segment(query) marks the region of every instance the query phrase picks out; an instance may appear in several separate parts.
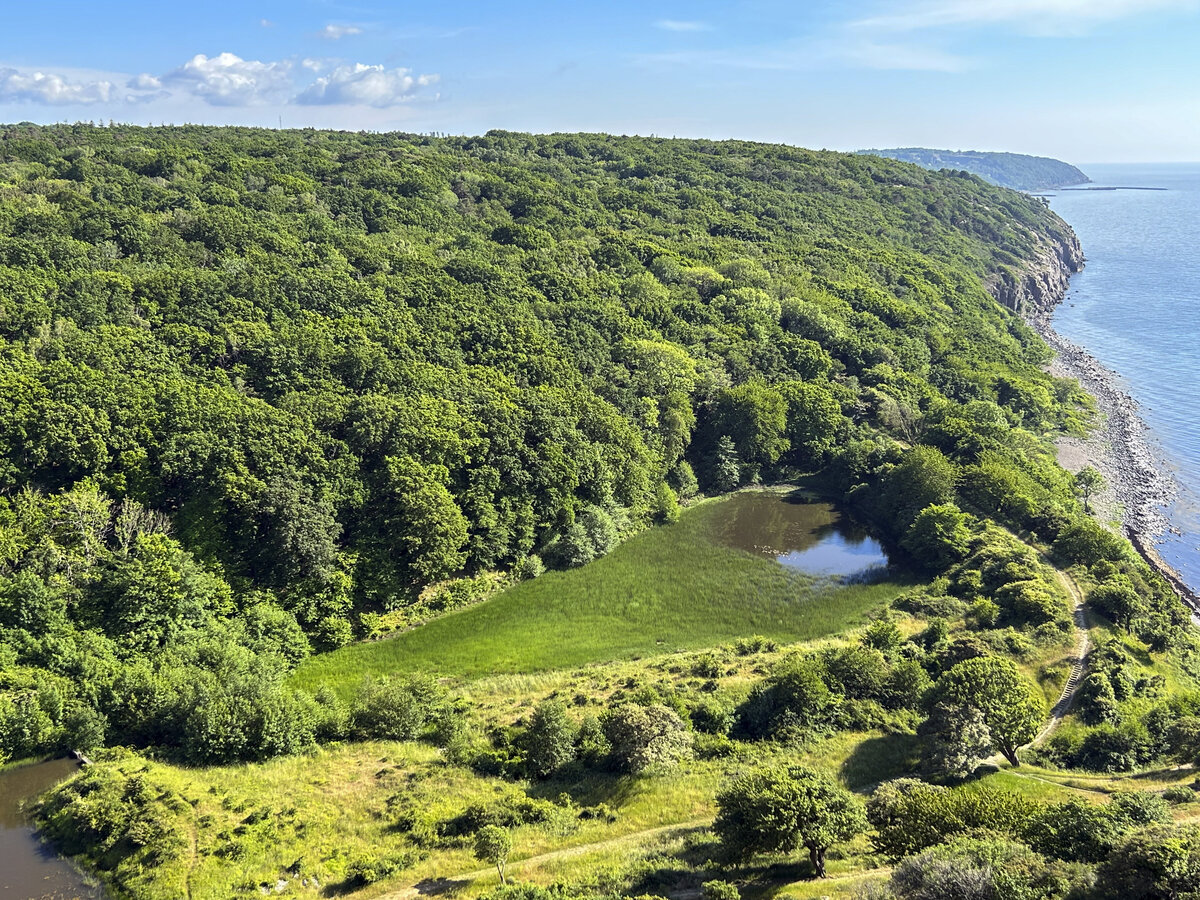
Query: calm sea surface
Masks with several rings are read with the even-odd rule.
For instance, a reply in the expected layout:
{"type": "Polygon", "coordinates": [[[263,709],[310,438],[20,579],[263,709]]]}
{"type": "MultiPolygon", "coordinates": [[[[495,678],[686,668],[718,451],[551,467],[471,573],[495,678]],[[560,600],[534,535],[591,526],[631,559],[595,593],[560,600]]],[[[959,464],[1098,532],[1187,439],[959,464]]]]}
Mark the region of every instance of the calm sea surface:
{"type": "Polygon", "coordinates": [[[1139,402],[1152,444],[1156,444],[1179,485],[1178,499],[1167,514],[1182,536],[1167,535],[1160,546],[1163,557],[1180,571],[1191,586],[1200,590],[1200,163],[1191,164],[1089,165],[1081,167],[1097,186],[1161,187],[1163,191],[1060,191],[1049,200],[1053,209],[1075,229],[1087,258],[1085,270],[1073,278],[1068,296],[1052,320],[1058,333],[1080,345],[1123,378],[1123,387],[1139,402]]]}

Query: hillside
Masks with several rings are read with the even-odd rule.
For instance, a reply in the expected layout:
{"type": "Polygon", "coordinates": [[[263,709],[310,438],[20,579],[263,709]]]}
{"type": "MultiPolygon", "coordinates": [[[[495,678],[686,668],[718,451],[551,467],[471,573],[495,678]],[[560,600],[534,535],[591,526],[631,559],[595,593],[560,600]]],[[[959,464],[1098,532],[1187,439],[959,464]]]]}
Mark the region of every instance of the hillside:
{"type": "Polygon", "coordinates": [[[1086,183],[1091,180],[1076,167],[1057,159],[1004,152],[935,150],[926,148],[865,149],[857,153],[909,162],[931,170],[951,169],[969,172],[997,185],[1023,191],[1039,191],[1086,183]]]}
{"type": "MultiPolygon", "coordinates": [[[[571,897],[662,892],[692,898],[705,877],[739,877],[731,859],[785,860],[793,845],[733,848],[719,800],[730,784],[769,762],[820,769],[820,788],[846,808],[847,850],[829,866],[872,879],[881,858],[843,785],[867,795],[891,776],[978,777],[943,802],[963,803],[1001,760],[1120,773],[1194,758],[1197,652],[1178,598],[1128,547],[1085,515],[1074,480],[1054,462],[1053,436],[1087,427],[1091,404],[1076,384],[1044,373],[1050,350],[1013,312],[1062,283],[1082,258],[1072,231],[1037,199],[953,172],[927,172],[893,160],[752,143],[495,132],[466,138],[228,128],[40,127],[0,128],[0,763],[83,748],[97,763],[38,807],[45,831],[125,897],[251,897],[280,884],[293,894],[411,892],[424,880],[472,873],[470,891],[490,890],[471,849],[515,835],[540,884],[562,879],[571,897]],[[769,541],[738,548],[717,532],[736,499],[711,499],[772,482],[800,486],[778,501],[813,505],[814,534],[841,517],[884,547],[892,565],[862,581],[788,571],[769,541]],[[1028,748],[1079,662],[1071,596],[1088,590],[1098,648],[1075,715],[1037,748],[1028,748]]],[[[1036,843],[1043,866],[1094,865],[1025,830],[1044,811],[1005,796],[1009,839],[1036,843]]],[[[822,871],[824,848],[807,863],[755,868],[765,892],[822,871]]],[[[1134,827],[1114,818],[1107,853],[1134,827]]],[[[897,862],[928,848],[890,845],[897,862]]]]}

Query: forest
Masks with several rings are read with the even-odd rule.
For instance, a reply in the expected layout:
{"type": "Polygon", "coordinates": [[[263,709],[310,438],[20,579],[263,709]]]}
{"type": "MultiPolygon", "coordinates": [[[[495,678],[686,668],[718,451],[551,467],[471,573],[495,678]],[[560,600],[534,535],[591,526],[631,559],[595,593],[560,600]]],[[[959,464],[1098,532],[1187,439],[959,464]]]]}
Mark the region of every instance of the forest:
{"type": "Polygon", "coordinates": [[[863,150],[857,152],[914,163],[930,170],[948,169],[966,171],[979,176],[991,183],[1021,191],[1040,191],[1086,183],[1091,180],[1076,167],[1057,159],[1002,152],[937,150],[924,148],[900,148],[896,149],[863,150]]]}
{"type": "MultiPolygon", "coordinates": [[[[1168,845],[1199,866],[1196,831],[1169,832],[1166,801],[1154,794],[1079,811],[999,791],[964,806],[962,780],[993,755],[1016,767],[1067,674],[1052,664],[1073,640],[1072,606],[1055,570],[1070,570],[1103,630],[1078,701],[1080,720],[1036,749],[1038,765],[1112,774],[1195,759],[1200,750],[1200,656],[1179,599],[1124,541],[1085,514],[1077,481],[1055,463],[1052,436],[1086,428],[1092,404],[1075,383],[1045,374],[1049,348],[983,288],[996,273],[1018,273],[1070,231],[1043,203],[959,171],[935,173],[893,160],[744,142],[491,132],[478,138],[227,128],[15,125],[0,127],[0,762],[84,749],[99,762],[51,796],[40,812],[47,834],[102,874],[119,897],[171,896],[178,816],[202,803],[196,781],[244,763],[263,778],[298,759],[393,753],[470,791],[639,778],[694,759],[713,831],[732,863],[803,849],[818,876],[831,846],[854,839],[898,864],[888,889],[901,898],[936,897],[950,868],[1026,867],[1042,892],[981,897],[1063,897],[1094,884],[1094,865],[1136,867],[1168,845]],[[489,695],[450,664],[382,674],[341,654],[386,652],[392,630],[420,646],[425,621],[523,596],[532,604],[547,569],[588,574],[691,516],[703,500],[754,485],[799,481],[861,522],[887,546],[910,581],[839,645],[785,647],[751,634],[653,676],[634,656],[628,686],[576,687],[581,716],[547,693],[489,695]],[[889,774],[932,778],[880,786],[865,807],[827,772],[800,763],[806,748],[866,732],[894,735],[903,747],[889,774]],[[1108,843],[1082,850],[1063,842],[1058,822],[1103,815],[1082,828],[1108,843]],[[765,765],[729,781],[716,772],[733,761],[765,765]]],[[[462,855],[469,844],[503,879],[510,830],[575,818],[605,828],[610,808],[530,796],[436,820],[414,784],[394,784],[388,806],[396,853],[326,858],[319,875],[351,887],[387,882],[442,849],[462,855]]],[[[257,823],[292,821],[275,808],[213,832],[212,862],[245,867],[257,823]]],[[[212,897],[259,891],[246,873],[213,875],[212,897]]],[[[630,887],[560,885],[552,890],[598,897],[630,887]]],[[[711,900],[729,900],[727,882],[709,878],[711,900]]],[[[222,800],[209,824],[251,801],[222,800]]]]}

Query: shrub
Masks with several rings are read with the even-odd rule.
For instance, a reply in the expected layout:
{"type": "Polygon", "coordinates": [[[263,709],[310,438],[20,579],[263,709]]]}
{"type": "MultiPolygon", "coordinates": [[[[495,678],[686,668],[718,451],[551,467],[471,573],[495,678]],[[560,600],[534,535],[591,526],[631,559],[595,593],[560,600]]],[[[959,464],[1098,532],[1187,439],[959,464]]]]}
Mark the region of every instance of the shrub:
{"type": "Polygon", "coordinates": [[[603,731],[611,748],[609,756],[611,763],[616,770],[637,773],[668,768],[692,754],[692,739],[684,723],[675,711],[661,705],[642,706],[625,704],[607,713],[602,720],[603,731]]]}
{"type": "Polygon", "coordinates": [[[351,886],[367,886],[388,878],[412,866],[416,861],[413,853],[401,853],[385,856],[371,856],[354,860],[348,866],[346,872],[346,883],[351,886]]]}
{"type": "Polygon", "coordinates": [[[361,739],[410,740],[417,737],[444,703],[444,693],[434,680],[427,676],[410,676],[405,678],[364,679],[354,702],[350,718],[351,728],[355,736],[361,739]]]}
{"type": "Polygon", "coordinates": [[[701,888],[701,900],[740,900],[740,893],[736,885],[726,881],[713,880],[702,883],[701,888]]]}
{"type": "Polygon", "coordinates": [[[1089,885],[1088,873],[1081,867],[1046,859],[1021,843],[997,835],[958,839],[902,861],[893,872],[889,884],[899,900],[1018,900],[1062,898],[1089,885]]]}

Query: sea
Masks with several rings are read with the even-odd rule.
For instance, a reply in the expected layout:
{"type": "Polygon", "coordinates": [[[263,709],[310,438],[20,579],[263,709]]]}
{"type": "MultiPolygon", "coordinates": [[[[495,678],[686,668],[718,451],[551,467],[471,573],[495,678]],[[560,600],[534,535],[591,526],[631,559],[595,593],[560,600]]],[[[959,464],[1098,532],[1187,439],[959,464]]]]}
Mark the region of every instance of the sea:
{"type": "Polygon", "coordinates": [[[1194,590],[1200,590],[1200,164],[1096,164],[1079,166],[1094,182],[1081,188],[1118,188],[1114,190],[1058,190],[1049,197],[1050,207],[1075,229],[1087,260],[1084,270],[1072,278],[1067,297],[1054,313],[1052,325],[1062,336],[1079,345],[1119,376],[1120,386],[1137,401],[1148,432],[1145,436],[1175,485],[1175,500],[1165,510],[1174,532],[1160,536],[1159,551],[1194,590]]]}

